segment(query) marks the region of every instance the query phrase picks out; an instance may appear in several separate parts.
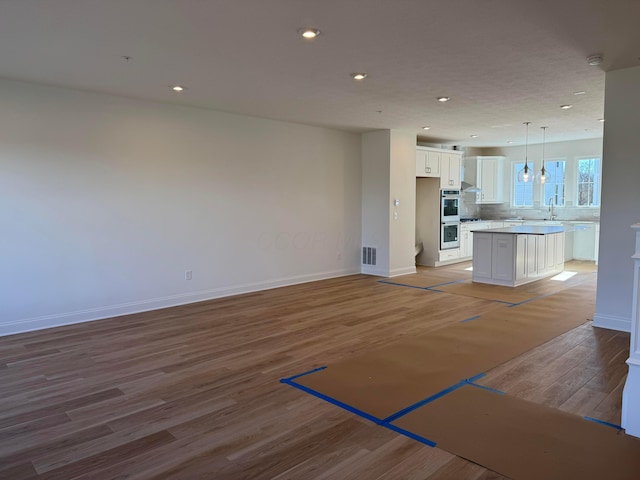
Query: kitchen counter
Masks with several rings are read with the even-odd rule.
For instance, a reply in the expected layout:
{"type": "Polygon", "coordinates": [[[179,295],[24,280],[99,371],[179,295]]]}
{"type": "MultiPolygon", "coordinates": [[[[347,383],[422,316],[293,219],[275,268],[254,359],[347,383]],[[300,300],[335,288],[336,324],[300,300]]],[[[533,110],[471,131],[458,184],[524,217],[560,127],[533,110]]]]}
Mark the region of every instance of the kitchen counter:
{"type": "Polygon", "coordinates": [[[565,232],[563,226],[531,226],[524,225],[518,226],[480,230],[476,230],[473,234],[473,269],[472,278],[473,282],[515,287],[557,274],[564,270],[564,252],[565,232]]]}
{"type": "Polygon", "coordinates": [[[556,225],[544,226],[534,226],[523,225],[517,226],[499,228],[478,230],[484,233],[494,233],[515,234],[538,235],[546,235],[564,232],[564,227],[556,225]]]}

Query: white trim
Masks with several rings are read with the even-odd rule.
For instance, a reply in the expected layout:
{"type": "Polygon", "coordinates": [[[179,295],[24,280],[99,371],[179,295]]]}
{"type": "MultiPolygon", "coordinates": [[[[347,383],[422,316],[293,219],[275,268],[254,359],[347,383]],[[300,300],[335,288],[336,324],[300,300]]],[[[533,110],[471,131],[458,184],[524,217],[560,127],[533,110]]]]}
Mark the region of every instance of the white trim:
{"type": "Polygon", "coordinates": [[[379,267],[370,265],[362,265],[360,273],[368,275],[378,276],[385,277],[389,277],[389,273],[388,270],[383,269],[379,267]]]}
{"type": "Polygon", "coordinates": [[[626,332],[631,332],[631,320],[627,318],[615,316],[598,314],[596,313],[593,318],[593,326],[597,327],[626,332]]]}
{"type": "Polygon", "coordinates": [[[389,277],[393,277],[403,275],[416,273],[417,271],[415,266],[410,266],[412,267],[406,267],[402,268],[394,269],[390,271],[389,277]]]}
{"type": "Polygon", "coordinates": [[[103,319],[160,309],[247,293],[345,276],[356,275],[360,273],[356,268],[352,270],[342,270],[306,275],[295,276],[282,279],[243,284],[235,286],[167,296],[151,299],[71,312],[24,319],[6,323],[0,323],[0,336],[4,336],[37,330],[103,319]]]}

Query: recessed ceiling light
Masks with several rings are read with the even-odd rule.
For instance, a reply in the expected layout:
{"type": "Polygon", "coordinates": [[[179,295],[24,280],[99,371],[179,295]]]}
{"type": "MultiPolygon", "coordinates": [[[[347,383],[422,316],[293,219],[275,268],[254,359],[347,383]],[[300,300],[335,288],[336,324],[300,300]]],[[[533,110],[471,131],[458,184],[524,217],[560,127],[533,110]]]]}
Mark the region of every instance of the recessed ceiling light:
{"type": "Polygon", "coordinates": [[[475,134],[473,134],[469,136],[472,138],[476,138],[479,136],[475,134]]]}
{"type": "Polygon", "coordinates": [[[508,144],[512,144],[515,142],[513,141],[507,141],[508,144]]]}
{"type": "Polygon", "coordinates": [[[320,30],[315,28],[308,27],[305,27],[298,29],[297,32],[306,39],[311,39],[315,38],[321,34],[320,30]]]}
{"type": "Polygon", "coordinates": [[[605,122],[605,119],[603,118],[599,118],[598,121],[601,122],[605,122]]]}
{"type": "Polygon", "coordinates": [[[583,95],[587,93],[584,91],[576,91],[572,93],[577,96],[578,95],[583,95]]]}
{"type": "Polygon", "coordinates": [[[446,102],[450,100],[450,97],[442,96],[438,97],[437,96],[437,100],[440,102],[446,102]]]}
{"type": "Polygon", "coordinates": [[[171,87],[173,91],[180,92],[187,90],[186,89],[186,87],[179,85],[175,85],[171,87]]]}
{"type": "Polygon", "coordinates": [[[572,108],[573,105],[569,104],[564,104],[566,105],[561,105],[560,108],[566,110],[572,108]]]}
{"type": "Polygon", "coordinates": [[[356,72],[351,74],[351,77],[356,80],[362,80],[368,76],[367,73],[360,72],[356,72]]]}
{"type": "Polygon", "coordinates": [[[602,55],[596,54],[597,55],[592,55],[586,58],[589,65],[594,66],[600,65],[603,61],[603,59],[602,55]]]}
{"type": "Polygon", "coordinates": [[[428,126],[423,126],[422,129],[425,130],[430,130],[430,127],[428,126]]]}

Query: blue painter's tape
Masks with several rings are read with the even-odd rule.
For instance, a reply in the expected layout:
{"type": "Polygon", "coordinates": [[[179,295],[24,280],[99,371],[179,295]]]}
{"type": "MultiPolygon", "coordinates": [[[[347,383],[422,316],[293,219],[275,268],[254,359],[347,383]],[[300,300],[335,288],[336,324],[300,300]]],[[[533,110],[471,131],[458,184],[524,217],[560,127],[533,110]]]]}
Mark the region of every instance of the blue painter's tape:
{"type": "Polygon", "coordinates": [[[550,295],[551,294],[546,294],[542,295],[517,303],[511,305],[510,307],[515,307],[529,302],[543,298],[550,295]]]}
{"type": "Polygon", "coordinates": [[[422,287],[411,285],[393,282],[381,280],[377,282],[380,283],[397,286],[407,287],[417,289],[426,290],[429,288],[427,287],[422,287]]]}
{"type": "Polygon", "coordinates": [[[480,373],[476,375],[465,380],[466,382],[471,383],[476,381],[485,376],[486,376],[486,373],[480,373]]]}
{"type": "Polygon", "coordinates": [[[413,411],[422,406],[434,401],[455,390],[465,385],[467,381],[463,381],[460,382],[439,392],[416,403],[391,415],[383,420],[383,424],[387,424],[394,421],[403,416],[413,411]]]}
{"type": "Polygon", "coordinates": [[[505,392],[482,385],[479,385],[467,380],[467,384],[474,387],[489,391],[498,394],[503,395],[506,393],[505,392]]]}
{"type": "Polygon", "coordinates": [[[515,304],[510,302],[498,300],[491,300],[497,303],[500,303],[510,305],[508,306],[512,307],[518,304],[515,304]]]}
{"type": "Polygon", "coordinates": [[[286,383],[286,381],[290,381],[300,377],[304,376],[323,370],[327,368],[326,366],[322,366],[303,373],[299,374],[286,378],[280,380],[281,383],[286,383]]]}
{"type": "Polygon", "coordinates": [[[480,314],[475,316],[471,317],[461,321],[461,323],[465,323],[468,322],[481,318],[480,314]]]}
{"type": "Polygon", "coordinates": [[[617,429],[618,430],[622,430],[622,427],[616,424],[615,424],[597,419],[591,417],[585,416],[583,418],[589,421],[600,424],[617,429]]]}
{"type": "Polygon", "coordinates": [[[287,379],[282,379],[281,382],[301,390],[325,401],[357,415],[377,424],[382,424],[382,420],[369,414],[330,397],[307,387],[287,379]]]}
{"type": "Polygon", "coordinates": [[[456,281],[451,281],[437,284],[433,285],[430,287],[428,288],[442,286],[458,283],[462,283],[466,281],[464,280],[454,280],[456,281]]]}
{"type": "Polygon", "coordinates": [[[394,425],[388,424],[384,424],[383,426],[414,440],[415,440],[431,447],[435,447],[436,443],[423,437],[403,429],[394,425]]]}

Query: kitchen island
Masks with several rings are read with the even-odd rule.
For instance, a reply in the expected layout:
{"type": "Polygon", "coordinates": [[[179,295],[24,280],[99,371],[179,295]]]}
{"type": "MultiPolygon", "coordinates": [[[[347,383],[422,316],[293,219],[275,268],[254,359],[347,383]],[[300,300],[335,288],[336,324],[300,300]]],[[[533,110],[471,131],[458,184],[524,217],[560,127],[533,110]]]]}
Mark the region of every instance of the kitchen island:
{"type": "Polygon", "coordinates": [[[564,268],[564,228],[560,226],[523,226],[508,227],[482,230],[475,231],[473,235],[473,269],[472,278],[473,282],[493,284],[513,287],[539,280],[562,272],[564,268]]]}

